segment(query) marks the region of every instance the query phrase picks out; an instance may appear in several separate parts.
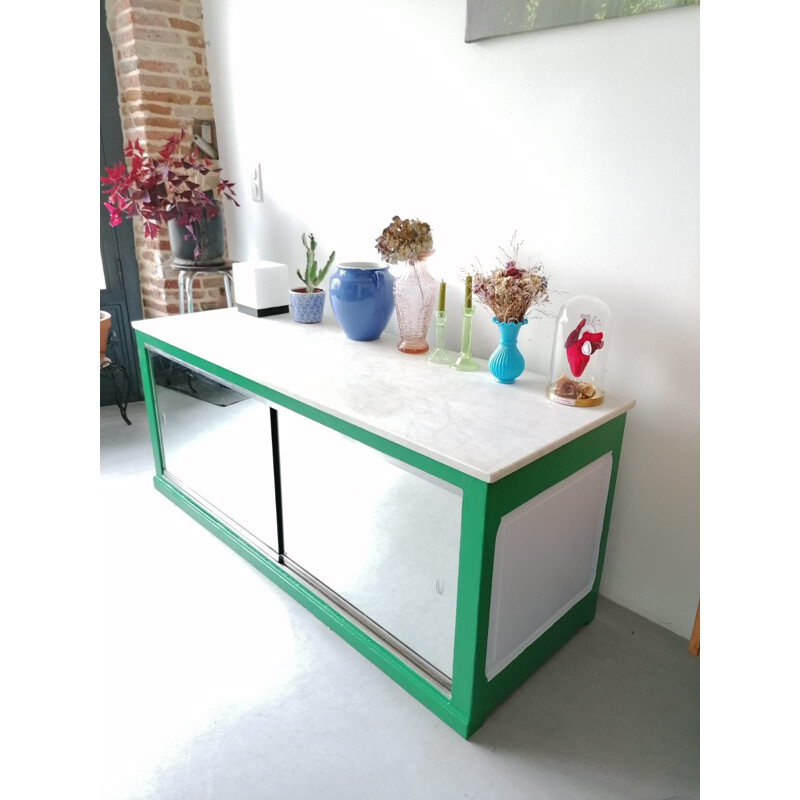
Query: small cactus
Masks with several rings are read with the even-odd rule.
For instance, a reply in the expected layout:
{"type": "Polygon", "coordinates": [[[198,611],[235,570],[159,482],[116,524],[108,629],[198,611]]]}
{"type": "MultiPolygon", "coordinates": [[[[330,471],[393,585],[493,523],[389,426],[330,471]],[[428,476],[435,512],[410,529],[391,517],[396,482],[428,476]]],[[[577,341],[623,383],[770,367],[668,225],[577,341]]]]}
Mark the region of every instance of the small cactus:
{"type": "Polygon", "coordinates": [[[335,257],[335,251],[332,252],[324,268],[319,272],[315,252],[317,244],[313,234],[309,233],[307,241],[305,232],[302,235],[302,243],[306,250],[306,259],[305,276],[297,269],[297,275],[304,284],[306,288],[307,293],[313,293],[318,286],[323,281],[331,266],[335,257]]]}

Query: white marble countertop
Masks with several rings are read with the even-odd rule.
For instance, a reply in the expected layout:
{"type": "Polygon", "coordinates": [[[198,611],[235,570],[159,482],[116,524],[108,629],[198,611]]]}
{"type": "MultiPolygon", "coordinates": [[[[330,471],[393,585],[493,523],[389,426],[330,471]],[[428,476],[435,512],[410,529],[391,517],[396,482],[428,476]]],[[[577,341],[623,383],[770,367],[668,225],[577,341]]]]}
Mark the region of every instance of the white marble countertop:
{"type": "Polygon", "coordinates": [[[311,325],[295,323],[289,314],[257,319],[231,308],[133,322],[133,328],[263,385],[486,482],[494,482],[634,407],[635,402],[607,393],[603,404],[588,409],[557,405],[545,397],[547,377],[526,370],[513,385],[501,385],[493,379],[483,359],[475,359],[481,368],[478,372],[464,373],[427,362],[426,356],[407,355],[396,350],[397,338],[386,333],[374,343],[349,341],[334,319],[311,325]]]}

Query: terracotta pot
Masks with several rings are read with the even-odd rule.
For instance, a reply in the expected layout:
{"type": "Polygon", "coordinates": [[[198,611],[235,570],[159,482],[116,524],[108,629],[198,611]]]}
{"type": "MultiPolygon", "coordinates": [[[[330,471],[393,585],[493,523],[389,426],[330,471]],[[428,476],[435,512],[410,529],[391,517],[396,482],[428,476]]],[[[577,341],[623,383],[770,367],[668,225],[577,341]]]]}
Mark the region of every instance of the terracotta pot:
{"type": "Polygon", "coordinates": [[[112,321],[110,313],[102,310],[100,312],[100,362],[101,366],[106,358],[106,350],[112,321]]]}

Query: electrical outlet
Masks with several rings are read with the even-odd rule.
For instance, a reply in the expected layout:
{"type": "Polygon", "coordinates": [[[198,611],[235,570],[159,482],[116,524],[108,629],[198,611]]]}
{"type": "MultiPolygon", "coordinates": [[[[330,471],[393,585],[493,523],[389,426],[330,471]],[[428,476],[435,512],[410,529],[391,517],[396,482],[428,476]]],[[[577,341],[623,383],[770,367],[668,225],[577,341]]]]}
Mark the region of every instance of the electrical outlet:
{"type": "Polygon", "coordinates": [[[251,195],[254,202],[263,202],[263,192],[261,176],[261,166],[258,162],[254,168],[253,168],[251,176],[251,195]]]}
{"type": "Polygon", "coordinates": [[[214,120],[206,120],[196,119],[192,121],[192,139],[196,136],[200,138],[206,143],[216,150],[217,148],[217,140],[214,120]]]}

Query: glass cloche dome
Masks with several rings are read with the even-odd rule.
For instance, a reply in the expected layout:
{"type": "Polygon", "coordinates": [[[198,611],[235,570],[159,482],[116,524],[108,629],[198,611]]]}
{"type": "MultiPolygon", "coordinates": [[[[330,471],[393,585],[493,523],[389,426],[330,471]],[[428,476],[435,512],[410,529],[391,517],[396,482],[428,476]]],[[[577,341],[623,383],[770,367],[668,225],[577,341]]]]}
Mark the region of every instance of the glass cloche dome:
{"type": "Polygon", "coordinates": [[[608,341],[611,325],[611,315],[608,306],[596,297],[581,294],[569,300],[562,306],[557,315],[547,394],[552,401],[569,406],[593,406],[601,404],[604,398],[604,380],[608,350],[608,341]]]}

